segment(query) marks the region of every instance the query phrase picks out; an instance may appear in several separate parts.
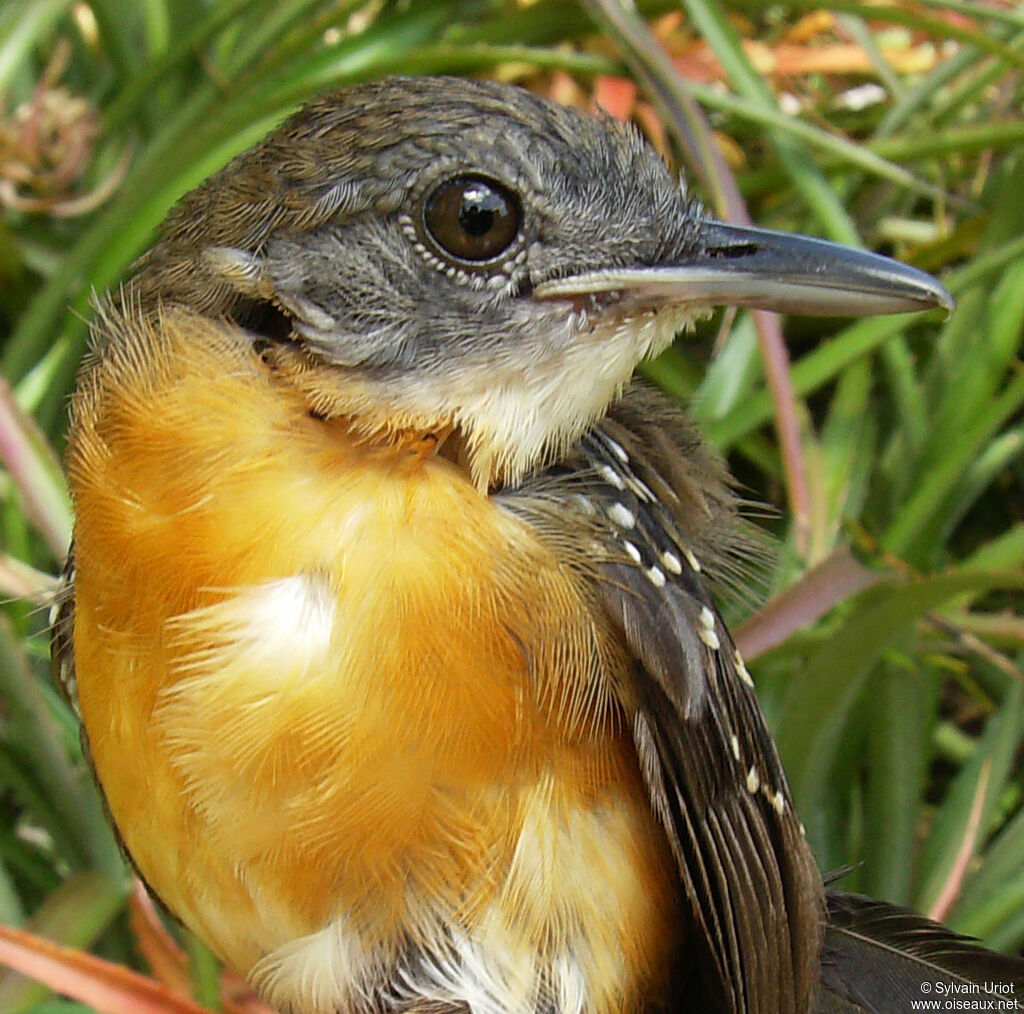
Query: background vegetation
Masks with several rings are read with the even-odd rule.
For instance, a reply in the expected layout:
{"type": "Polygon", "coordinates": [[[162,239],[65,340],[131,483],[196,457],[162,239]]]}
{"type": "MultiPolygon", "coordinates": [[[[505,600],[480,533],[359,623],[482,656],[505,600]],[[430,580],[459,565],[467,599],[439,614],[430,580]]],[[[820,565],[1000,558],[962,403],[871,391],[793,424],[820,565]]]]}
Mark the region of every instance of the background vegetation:
{"type": "MultiPolygon", "coordinates": [[[[940,275],[959,300],[957,313],[858,322],[786,321],[790,366],[771,318],[729,314],[675,345],[649,372],[670,391],[690,403],[754,497],[775,505],[780,551],[760,608],[730,604],[780,743],[808,831],[825,869],[854,864],[847,885],[930,912],[1000,948],[1019,949],[1024,939],[1024,809],[1022,805],[1024,496],[1021,343],[1024,317],[1024,13],[1012,2],[836,0],[824,11],[816,0],[640,2],[638,15],[610,0],[352,2],[316,0],[4,0],[0,15],[0,445],[0,737],[0,956],[102,1010],[194,1011],[186,995],[234,1010],[258,1008],[194,940],[171,937],[131,887],[82,763],[75,724],[48,675],[46,605],[70,535],[70,513],[59,469],[67,400],[83,348],[90,293],[118,282],[175,200],[316,91],[391,72],[496,75],[572,103],[633,117],[719,214],[883,249],[940,275]],[[30,932],[146,972],[155,982],[31,941],[30,932]]],[[[0,1012],[84,1010],[11,972],[0,972],[0,1012]]]]}

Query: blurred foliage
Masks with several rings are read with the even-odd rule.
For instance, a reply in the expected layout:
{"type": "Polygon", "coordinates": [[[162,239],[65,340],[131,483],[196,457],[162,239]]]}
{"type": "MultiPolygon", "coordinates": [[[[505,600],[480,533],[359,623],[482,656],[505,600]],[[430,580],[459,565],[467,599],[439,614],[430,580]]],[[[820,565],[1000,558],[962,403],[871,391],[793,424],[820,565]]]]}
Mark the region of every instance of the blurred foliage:
{"type": "MultiPolygon", "coordinates": [[[[825,870],[851,864],[845,885],[935,913],[997,947],[1019,949],[1024,941],[1024,819],[1022,767],[1024,620],[1019,609],[1024,557],[1024,376],[1020,360],[1024,309],[1024,13],[1011,2],[840,0],[826,12],[810,1],[692,0],[640,3],[638,18],[615,2],[229,0],[7,0],[0,9],[0,364],[0,594],[8,598],[0,622],[0,922],[151,972],[167,986],[117,979],[128,1006],[101,992],[75,992],[105,1009],[184,1011],[183,991],[233,1010],[257,1009],[192,940],[181,950],[142,901],[129,905],[130,885],[82,760],[75,723],[47,673],[47,604],[72,524],[58,465],[69,393],[84,344],[90,295],[122,279],[173,202],[318,90],[389,73],[474,73],[515,81],[566,102],[633,118],[669,159],[684,159],[695,186],[719,215],[748,211],[759,224],[865,243],[939,274],[959,301],[954,316],[785,322],[792,365],[762,366],[766,335],[748,314],[729,314],[681,340],[647,372],[694,410],[755,500],[771,503],[780,549],[762,609],[739,628],[745,646],[763,652],[754,670],[810,835],[825,870]],[[769,390],[781,378],[795,392],[788,402],[769,390]]],[[[0,973],[0,1011],[65,1012],[86,1009],[10,973],[0,973]]],[[[62,951],[55,964],[95,986],[110,973],[62,951]]],[[[733,622],[743,619],[748,606],[728,605],[733,622]]]]}

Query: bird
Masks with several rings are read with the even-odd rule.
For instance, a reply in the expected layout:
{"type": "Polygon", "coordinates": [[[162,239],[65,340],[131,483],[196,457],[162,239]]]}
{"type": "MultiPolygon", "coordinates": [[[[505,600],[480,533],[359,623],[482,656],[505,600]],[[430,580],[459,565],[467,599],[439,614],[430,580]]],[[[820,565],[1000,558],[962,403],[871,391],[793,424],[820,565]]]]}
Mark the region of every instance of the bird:
{"type": "Polygon", "coordinates": [[[814,860],[749,672],[715,604],[722,582],[742,581],[754,539],[726,469],[678,407],[632,374],[697,319],[723,304],[805,314],[860,315],[953,307],[949,293],[929,275],[881,256],[815,239],[715,221],[632,127],[581,113],[509,85],[470,79],[389,77],[320,96],[180,201],[128,281],[99,301],[71,412],[67,467],[77,520],[52,634],[54,665],[81,720],[84,745],[124,852],[154,896],[277,1009],[294,1014],[593,1014],[709,1011],[757,1014],[912,1010],[925,979],[965,991],[1000,981],[1021,995],[1024,961],[991,953],[912,912],[828,887],[814,860]]]}

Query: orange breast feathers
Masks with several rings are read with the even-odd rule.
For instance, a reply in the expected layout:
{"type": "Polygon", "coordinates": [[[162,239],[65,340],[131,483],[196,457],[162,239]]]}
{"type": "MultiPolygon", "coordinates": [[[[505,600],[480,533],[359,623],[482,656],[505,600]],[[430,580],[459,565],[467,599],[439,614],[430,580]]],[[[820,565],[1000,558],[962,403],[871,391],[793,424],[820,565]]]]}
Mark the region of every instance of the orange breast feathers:
{"type": "Polygon", "coordinates": [[[670,858],[648,806],[611,691],[612,673],[624,663],[596,618],[576,569],[563,566],[528,526],[479,493],[453,464],[400,445],[372,448],[310,414],[299,395],[268,370],[237,330],[170,310],[157,325],[107,319],[110,344],[93,364],[76,400],[69,461],[77,513],[75,655],[80,706],[97,772],[128,850],[158,895],[232,964],[284,1005],[303,974],[326,1011],[339,1005],[412,941],[453,926],[471,942],[494,938],[525,967],[538,953],[574,953],[594,1011],[617,1009],[642,979],[663,975],[674,902],[670,858]]]}

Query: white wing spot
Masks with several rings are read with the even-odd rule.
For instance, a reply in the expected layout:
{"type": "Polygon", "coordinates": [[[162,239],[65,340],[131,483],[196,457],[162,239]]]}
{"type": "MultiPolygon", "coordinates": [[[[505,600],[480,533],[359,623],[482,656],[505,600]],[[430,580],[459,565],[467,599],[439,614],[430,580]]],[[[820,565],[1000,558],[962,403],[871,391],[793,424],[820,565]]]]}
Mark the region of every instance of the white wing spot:
{"type": "Polygon", "coordinates": [[[602,464],[598,469],[599,473],[605,481],[617,489],[624,490],[625,486],[623,479],[611,466],[602,464]]]}
{"type": "Polygon", "coordinates": [[[754,794],[757,792],[760,786],[760,778],[755,766],[752,766],[747,773],[746,782],[746,787],[749,793],[754,794]]]}
{"type": "Polygon", "coordinates": [[[628,463],[629,459],[628,454],[621,445],[611,438],[605,435],[605,440],[607,445],[619,459],[624,463],[628,463]]]}
{"type": "Polygon", "coordinates": [[[715,618],[713,613],[709,607],[703,606],[699,617],[700,623],[700,628],[697,634],[703,642],[712,650],[718,650],[720,646],[720,642],[717,634],[715,630],[715,618]]]}
{"type": "Polygon", "coordinates": [[[777,790],[772,797],[772,805],[774,809],[779,816],[783,815],[785,808],[785,800],[782,792],[777,790]]]}
{"type": "Polygon", "coordinates": [[[734,653],[733,659],[738,673],[744,683],[750,687],[754,687],[754,682],[750,674],[738,649],[734,653]]]}
{"type": "Polygon", "coordinates": [[[664,586],[666,582],[665,574],[657,567],[652,567],[645,571],[647,577],[655,587],[660,588],[664,586]]]}
{"type": "Polygon", "coordinates": [[[730,745],[733,756],[736,761],[740,761],[740,746],[738,738],[734,733],[730,738],[730,745]]]}
{"type": "Polygon", "coordinates": [[[663,565],[670,573],[677,575],[681,574],[682,570],[681,562],[675,554],[669,551],[665,551],[661,553],[660,559],[663,565]]]}
{"type": "Polygon", "coordinates": [[[642,558],[639,549],[631,542],[627,540],[623,540],[623,546],[629,556],[637,563],[641,563],[642,558]]]}
{"type": "Polygon", "coordinates": [[[696,573],[700,573],[702,568],[700,563],[692,551],[688,548],[683,548],[683,553],[691,569],[696,573]]]}
{"type": "Polygon", "coordinates": [[[633,513],[623,504],[616,502],[610,506],[607,510],[608,517],[617,525],[625,529],[632,529],[635,527],[636,519],[633,513]]]}

